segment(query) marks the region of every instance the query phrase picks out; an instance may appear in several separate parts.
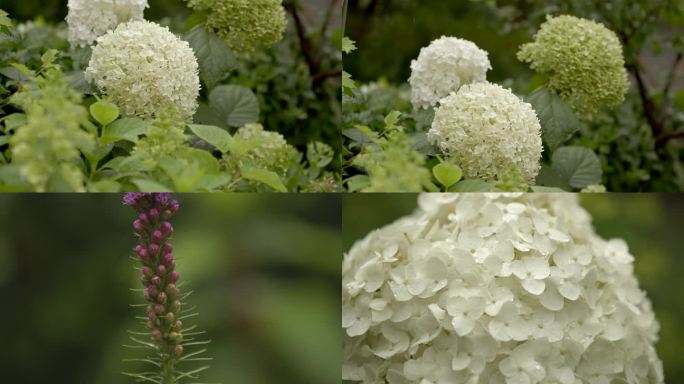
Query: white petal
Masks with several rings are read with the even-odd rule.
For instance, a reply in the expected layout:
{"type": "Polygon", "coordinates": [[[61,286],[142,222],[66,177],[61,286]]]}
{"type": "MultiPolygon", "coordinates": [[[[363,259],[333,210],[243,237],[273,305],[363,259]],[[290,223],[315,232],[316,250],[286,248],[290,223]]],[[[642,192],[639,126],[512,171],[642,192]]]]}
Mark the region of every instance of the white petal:
{"type": "Polygon", "coordinates": [[[578,285],[574,283],[566,282],[558,285],[558,291],[561,295],[569,300],[573,301],[578,299],[580,295],[580,289],[578,285]]]}
{"type": "Polygon", "coordinates": [[[539,295],[543,293],[545,289],[545,282],[542,280],[530,279],[526,279],[522,281],[522,285],[525,290],[534,295],[539,295]]]}
{"type": "Polygon", "coordinates": [[[458,353],[457,356],[452,359],[452,370],[457,371],[459,371],[465,369],[469,364],[471,360],[470,356],[464,353],[458,353]]]}
{"type": "Polygon", "coordinates": [[[545,290],[539,297],[540,303],[547,309],[554,311],[558,311],[562,309],[564,305],[564,300],[553,287],[549,287],[551,288],[545,290]]]}
{"type": "Polygon", "coordinates": [[[368,331],[371,321],[370,317],[357,318],[357,320],[349,327],[345,329],[349,337],[354,337],[362,335],[368,331]]]}
{"type": "Polygon", "coordinates": [[[475,325],[475,321],[468,317],[459,315],[452,318],[452,325],[459,336],[464,336],[470,333],[473,329],[475,325]]]}

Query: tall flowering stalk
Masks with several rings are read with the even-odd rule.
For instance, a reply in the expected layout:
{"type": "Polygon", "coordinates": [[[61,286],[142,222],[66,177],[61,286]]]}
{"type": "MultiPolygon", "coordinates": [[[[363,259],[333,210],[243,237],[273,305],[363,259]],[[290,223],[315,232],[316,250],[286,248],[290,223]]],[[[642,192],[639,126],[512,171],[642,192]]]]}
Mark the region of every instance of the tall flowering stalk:
{"type": "Polygon", "coordinates": [[[191,332],[195,327],[183,328],[183,320],[198,314],[188,312],[194,309],[182,310],[185,305],[184,301],[190,293],[180,294],[180,274],[176,269],[171,238],[174,230],[171,220],[179,208],[179,203],[167,193],[127,193],[122,202],[138,211],[138,216],[133,223],[133,228],[139,240],[139,244],[135,246],[135,258],[141,265],[141,275],[140,280],[143,286],[144,304],[138,305],[146,308],[146,315],[139,318],[146,324],[147,332],[132,332],[130,337],[137,345],[128,347],[150,349],[156,352],[156,356],[129,360],[150,363],[158,369],[150,372],[124,374],[135,377],[138,382],[149,382],[161,384],[180,384],[183,378],[196,379],[198,373],[208,368],[207,366],[184,372],[178,369],[179,364],[192,361],[205,361],[211,359],[196,357],[207,350],[203,349],[188,354],[184,347],[206,344],[210,341],[195,341],[193,337],[204,332],[191,332]],[[139,336],[147,336],[151,341],[139,340],[139,336]]]}

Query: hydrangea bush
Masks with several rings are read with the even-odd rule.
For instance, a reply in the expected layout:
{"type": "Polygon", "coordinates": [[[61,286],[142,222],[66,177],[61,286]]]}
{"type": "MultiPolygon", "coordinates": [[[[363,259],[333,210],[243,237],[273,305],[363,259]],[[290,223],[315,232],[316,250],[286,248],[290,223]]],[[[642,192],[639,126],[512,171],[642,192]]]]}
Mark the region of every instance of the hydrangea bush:
{"type": "MultiPolygon", "coordinates": [[[[396,190],[459,191],[592,191],[681,190],[684,186],[681,170],[681,111],[679,77],[681,70],[681,7],[669,0],[654,2],[639,1],[629,8],[620,1],[594,2],[534,1],[510,3],[491,1],[449,3],[427,0],[424,7],[407,1],[387,9],[361,3],[351,3],[347,32],[350,49],[343,93],[343,132],[346,148],[343,175],[347,191],[367,191],[367,186],[381,183],[396,190]],[[446,108],[442,102],[453,99],[467,81],[463,74],[480,74],[475,83],[489,82],[498,84],[531,105],[541,128],[542,150],[536,172],[531,173],[507,162],[499,163],[479,174],[472,173],[472,163],[489,154],[499,141],[468,134],[469,141],[455,140],[446,145],[430,134],[441,111],[452,110],[452,132],[467,132],[473,116],[478,122],[492,103],[462,103],[473,108],[446,108]],[[377,137],[386,136],[385,118],[398,113],[401,133],[419,157],[410,152],[401,160],[378,153],[377,137]],[[410,162],[431,172],[431,183],[416,182],[404,188],[399,164],[410,162]],[[371,174],[368,167],[356,160],[372,152],[381,171],[371,174]],[[474,71],[472,62],[458,59],[464,56],[473,59],[476,51],[464,55],[466,45],[483,52],[474,71]],[[672,30],[674,34],[659,34],[657,30],[672,30]]],[[[495,122],[481,125],[483,133],[497,130],[495,122]]],[[[492,137],[522,146],[516,137],[492,137]]]]}
{"type": "Polygon", "coordinates": [[[342,290],[343,380],[368,383],[493,383],[520,384],[549,383],[664,383],[662,366],[653,346],[657,339],[658,325],[648,299],[639,286],[633,271],[633,257],[623,239],[604,240],[593,231],[589,214],[578,204],[576,194],[423,194],[418,199],[419,209],[413,214],[372,232],[356,243],[344,258],[342,290]]]}
{"type": "MultiPolygon", "coordinates": [[[[339,45],[330,42],[340,29],[338,21],[339,2],[285,5],[280,1],[193,1],[186,3],[194,12],[188,17],[163,18],[159,23],[142,18],[148,1],[118,0],[73,1],[68,2],[67,25],[42,22],[16,23],[0,10],[0,190],[105,192],[128,191],[335,191],[340,190],[339,91],[341,64],[339,45]],[[315,17],[303,18],[315,10],[315,17]]],[[[164,11],[155,6],[147,15],[164,11]]]]}

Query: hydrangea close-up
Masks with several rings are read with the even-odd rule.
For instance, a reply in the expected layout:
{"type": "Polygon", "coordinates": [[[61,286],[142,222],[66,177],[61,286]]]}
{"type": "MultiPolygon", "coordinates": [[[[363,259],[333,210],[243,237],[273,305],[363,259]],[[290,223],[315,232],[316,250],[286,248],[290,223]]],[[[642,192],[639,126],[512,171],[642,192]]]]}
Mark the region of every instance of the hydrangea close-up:
{"type": "Polygon", "coordinates": [[[435,116],[428,134],[428,140],[439,148],[443,153],[456,161],[466,177],[494,180],[507,173],[515,172],[521,175],[527,180],[532,181],[539,172],[542,149],[541,128],[534,110],[510,91],[498,85],[489,83],[473,83],[462,87],[459,91],[442,99],[435,112],[435,116]]]}
{"type": "Polygon", "coordinates": [[[200,85],[198,73],[198,64],[193,51],[187,42],[183,41],[166,28],[152,22],[144,21],[137,21],[119,25],[115,30],[97,39],[89,65],[85,72],[86,79],[92,82],[121,109],[123,114],[129,116],[154,117],[161,113],[171,110],[179,114],[186,119],[191,119],[197,108],[200,85]]]}
{"type": "Polygon", "coordinates": [[[470,41],[458,38],[444,36],[431,42],[428,46],[421,49],[418,58],[411,62],[411,75],[409,81],[411,88],[411,99],[414,109],[434,107],[439,100],[469,83],[486,81],[486,72],[492,68],[488,58],[488,53],[470,41]]]}
{"type": "Polygon", "coordinates": [[[251,53],[259,47],[270,47],[281,40],[287,23],[285,12],[281,0],[189,0],[188,5],[195,10],[207,13],[206,25],[213,30],[229,44],[234,51],[251,53]]]}
{"type": "Polygon", "coordinates": [[[629,85],[621,44],[615,33],[597,22],[568,15],[554,17],[549,15],[535,36],[533,42],[522,45],[517,55],[521,61],[529,63],[532,69],[548,77],[548,86],[566,100],[579,112],[594,113],[601,107],[614,107],[623,102],[629,85]]]}
{"type": "Polygon", "coordinates": [[[510,194],[425,194],[418,197],[419,209],[413,214],[372,232],[354,245],[344,259],[342,289],[343,379],[367,383],[485,383],[518,384],[549,383],[575,384],[580,383],[663,383],[662,366],[653,346],[657,339],[658,325],[649,301],[633,273],[633,257],[622,239],[605,240],[595,233],[588,213],[579,206],[576,195],[565,194],[510,194]]]}
{"type": "Polygon", "coordinates": [[[148,6],[148,0],[68,0],[68,13],[66,19],[69,29],[69,42],[75,46],[83,46],[92,45],[95,40],[107,32],[116,28],[119,24],[131,21],[136,21],[143,20],[143,12],[148,6]]]}

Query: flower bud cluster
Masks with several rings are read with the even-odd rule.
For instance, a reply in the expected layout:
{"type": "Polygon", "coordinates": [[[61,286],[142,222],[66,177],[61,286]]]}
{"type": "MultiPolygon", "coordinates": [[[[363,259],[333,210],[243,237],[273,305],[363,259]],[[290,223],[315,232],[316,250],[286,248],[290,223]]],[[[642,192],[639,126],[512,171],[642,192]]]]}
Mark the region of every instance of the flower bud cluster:
{"type": "Polygon", "coordinates": [[[160,344],[161,348],[170,355],[178,357],[183,353],[181,328],[183,323],[179,319],[181,303],[177,284],[180,276],[175,269],[176,265],[173,255],[173,246],[170,240],[173,233],[173,227],[170,220],[179,208],[178,202],[169,198],[169,193],[127,193],[124,198],[124,204],[132,207],[138,212],[138,216],[133,223],[133,228],[139,239],[139,244],[133,249],[142,265],[140,280],[144,288],[144,296],[147,303],[147,326],[150,330],[152,339],[160,344]]]}

